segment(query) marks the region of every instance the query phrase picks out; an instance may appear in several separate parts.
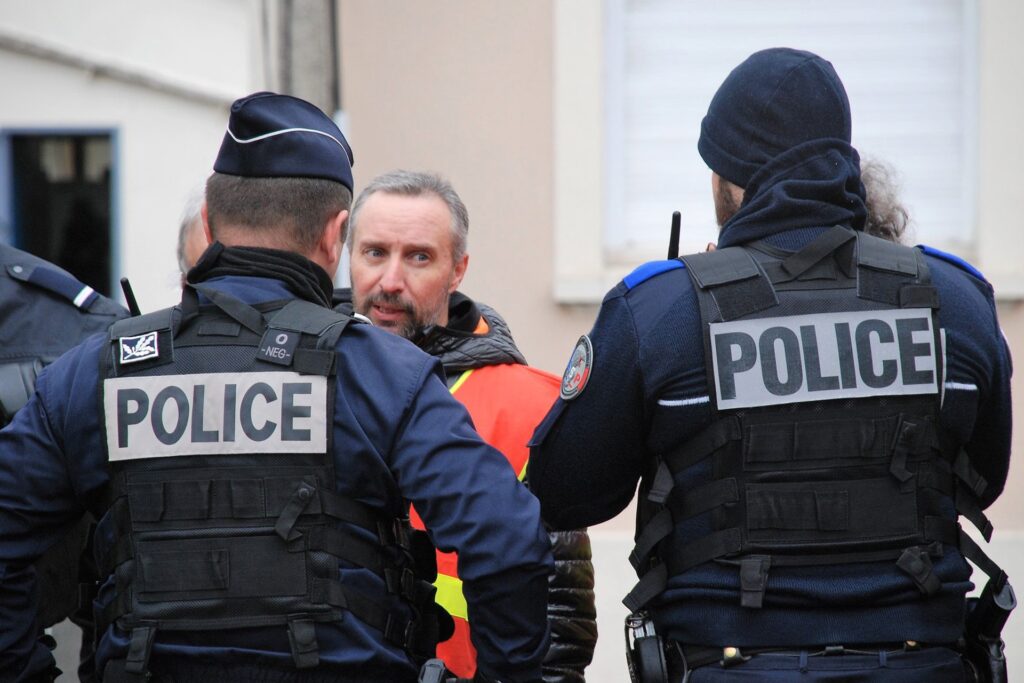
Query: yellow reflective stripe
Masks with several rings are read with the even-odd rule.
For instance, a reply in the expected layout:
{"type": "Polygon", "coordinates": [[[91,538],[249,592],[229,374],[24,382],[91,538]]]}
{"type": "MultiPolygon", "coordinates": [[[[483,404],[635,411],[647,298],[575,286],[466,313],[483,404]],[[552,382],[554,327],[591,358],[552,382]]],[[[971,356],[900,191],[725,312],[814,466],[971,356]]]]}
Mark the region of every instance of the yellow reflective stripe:
{"type": "Polygon", "coordinates": [[[471,369],[464,372],[459,378],[452,386],[449,390],[451,394],[455,394],[455,393],[468,378],[472,374],[473,370],[471,369]]]}
{"type": "Polygon", "coordinates": [[[518,475],[518,479],[521,483],[525,479],[527,472],[529,461],[528,461],[524,464],[521,470],[518,475]]]}
{"type": "Polygon", "coordinates": [[[468,609],[462,588],[462,582],[459,578],[439,573],[434,583],[436,590],[435,602],[449,612],[453,617],[457,617],[468,621],[468,609]]]}

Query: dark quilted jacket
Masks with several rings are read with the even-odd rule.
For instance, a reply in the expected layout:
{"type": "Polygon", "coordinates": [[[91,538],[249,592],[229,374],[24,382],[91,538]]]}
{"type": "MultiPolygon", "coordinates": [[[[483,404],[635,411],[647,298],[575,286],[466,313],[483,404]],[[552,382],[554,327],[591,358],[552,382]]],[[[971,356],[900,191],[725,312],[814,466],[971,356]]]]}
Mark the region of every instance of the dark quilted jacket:
{"type": "MultiPolygon", "coordinates": [[[[586,530],[549,532],[556,569],[549,579],[548,619],[551,632],[551,645],[543,664],[544,683],[584,683],[584,670],[592,660],[597,639],[594,579],[590,540],[586,530]]],[[[451,298],[449,306],[449,327],[429,327],[416,342],[422,349],[441,360],[451,384],[465,371],[489,365],[508,363],[526,364],[525,359],[515,344],[507,324],[496,311],[483,304],[477,304],[457,291],[451,298]],[[491,331],[482,335],[473,332],[481,315],[487,322],[491,331]]],[[[334,299],[335,307],[345,306],[350,298],[348,290],[336,290],[334,299]]]]}

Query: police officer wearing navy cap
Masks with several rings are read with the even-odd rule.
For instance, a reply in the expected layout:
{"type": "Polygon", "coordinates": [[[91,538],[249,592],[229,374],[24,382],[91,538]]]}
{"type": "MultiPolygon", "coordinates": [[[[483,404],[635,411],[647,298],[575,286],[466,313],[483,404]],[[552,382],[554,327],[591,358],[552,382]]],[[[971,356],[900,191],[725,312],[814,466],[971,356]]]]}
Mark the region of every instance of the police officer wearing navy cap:
{"type": "Polygon", "coordinates": [[[415,681],[419,665],[451,630],[450,619],[434,605],[432,546],[408,529],[408,501],[414,502],[438,547],[459,552],[467,602],[476,621],[480,681],[537,681],[548,640],[545,610],[550,551],[535,499],[516,480],[499,453],[479,440],[463,408],[448,394],[438,362],[398,337],[331,310],[332,275],[337,268],[353,186],[349,145],[331,119],[302,99],[259,92],[234,103],[221,149],[207,184],[203,217],[211,246],[190,273],[180,306],[125,320],[61,357],[39,380],[32,398],[0,436],[0,680],[44,680],[53,661],[33,639],[34,578],[28,566],[69,521],[88,509],[100,520],[95,535],[96,557],[103,579],[94,607],[98,625],[96,667],[103,680],[415,681]]]}
{"type": "Polygon", "coordinates": [[[641,580],[626,598],[632,675],[642,681],[931,681],[1006,680],[997,634],[1014,600],[1005,576],[961,529],[957,517],[969,518],[987,539],[992,529],[982,512],[1004,489],[1010,449],[1010,357],[996,318],[992,288],[976,270],[952,256],[925,247],[913,249],[864,234],[865,199],[845,88],[830,63],[809,52],[778,48],[755,53],[730,73],[714,97],[702,125],[698,149],[709,167],[721,231],[716,251],[642,265],[606,295],[592,332],[579,341],[565,374],[560,398],[534,436],[529,479],[548,523],[563,530],[603,522],[627,506],[640,480],[636,544],[630,558],[641,580]],[[966,556],[991,577],[980,600],[966,601],[971,575],[966,556]],[[978,664],[961,661],[966,648],[978,664]]]}
{"type": "MultiPolygon", "coordinates": [[[[116,320],[127,316],[127,311],[62,269],[37,257],[5,244],[0,244],[0,387],[0,428],[10,422],[16,412],[29,400],[40,372],[68,349],[90,335],[104,331],[116,320]]],[[[81,518],[70,530],[50,547],[35,565],[39,588],[38,625],[42,628],[51,626],[70,616],[86,630],[83,637],[84,653],[89,651],[88,612],[78,614],[80,578],[87,579],[89,560],[80,570],[80,559],[87,540],[90,521],[87,516],[81,518]]]]}

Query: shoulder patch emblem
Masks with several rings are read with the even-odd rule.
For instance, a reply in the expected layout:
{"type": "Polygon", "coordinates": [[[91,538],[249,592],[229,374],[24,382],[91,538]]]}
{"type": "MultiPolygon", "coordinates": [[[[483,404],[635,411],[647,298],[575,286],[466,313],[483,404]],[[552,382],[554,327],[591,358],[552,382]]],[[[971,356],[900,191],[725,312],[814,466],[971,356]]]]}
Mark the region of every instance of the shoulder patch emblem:
{"type": "Polygon", "coordinates": [[[137,336],[119,337],[120,355],[120,364],[126,364],[138,362],[159,356],[158,347],[158,331],[153,331],[137,336]]]}
{"type": "Polygon", "coordinates": [[[588,382],[593,364],[593,350],[591,341],[587,335],[582,335],[578,341],[574,349],[562,379],[560,395],[563,400],[568,401],[575,399],[581,394],[588,382]]]}

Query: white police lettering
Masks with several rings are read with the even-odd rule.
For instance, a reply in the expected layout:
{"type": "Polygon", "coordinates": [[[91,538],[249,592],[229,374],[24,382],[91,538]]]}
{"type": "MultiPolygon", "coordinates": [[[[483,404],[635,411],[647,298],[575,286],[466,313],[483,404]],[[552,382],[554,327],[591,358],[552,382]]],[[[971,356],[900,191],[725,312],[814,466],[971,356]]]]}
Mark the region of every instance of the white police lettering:
{"type": "Polygon", "coordinates": [[[213,454],[272,453],[322,453],[327,448],[327,378],[289,372],[225,373],[109,378],[104,381],[104,404],[107,445],[110,461],[146,458],[213,454]]]}
{"type": "Polygon", "coordinates": [[[930,309],[903,309],[899,310],[812,314],[710,324],[711,350],[718,409],[728,409],[811,401],[889,395],[933,394],[939,392],[938,380],[941,354],[936,347],[930,309]]]}

